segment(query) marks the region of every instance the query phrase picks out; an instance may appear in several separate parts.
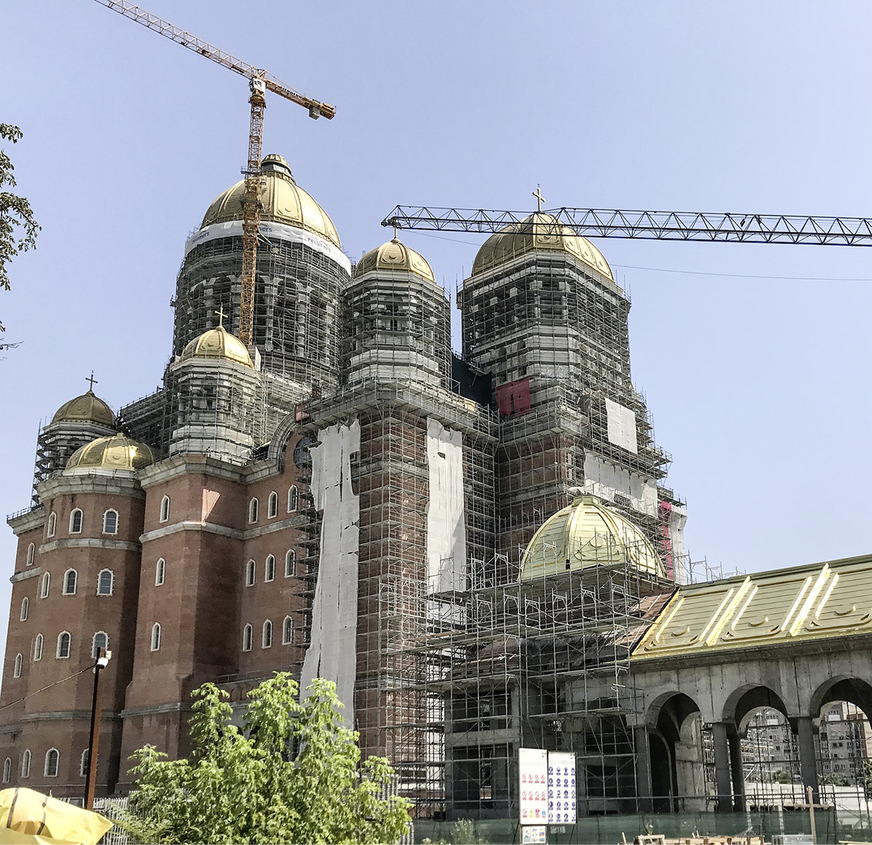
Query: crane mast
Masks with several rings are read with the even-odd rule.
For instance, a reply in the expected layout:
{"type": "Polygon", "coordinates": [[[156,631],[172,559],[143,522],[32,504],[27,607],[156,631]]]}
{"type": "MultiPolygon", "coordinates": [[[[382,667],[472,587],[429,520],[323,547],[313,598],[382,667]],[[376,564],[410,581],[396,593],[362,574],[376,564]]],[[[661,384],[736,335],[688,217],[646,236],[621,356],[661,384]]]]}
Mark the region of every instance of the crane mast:
{"type": "Polygon", "coordinates": [[[259,198],[262,184],[261,162],[264,112],[266,107],[265,92],[269,91],[308,109],[309,116],[315,119],[322,116],[331,119],[335,116],[335,108],[331,105],[306,96],[287,86],[267,71],[253,66],[125,0],[95,0],[100,4],[248,79],[251,93],[248,156],[245,177],[243,209],[243,249],[240,305],[239,338],[247,347],[253,342],[253,323],[257,243],[260,220],[259,198]]]}
{"type": "Polygon", "coordinates": [[[721,213],[592,209],[565,207],[542,212],[532,217],[530,212],[417,206],[397,206],[383,221],[382,225],[405,229],[484,233],[496,233],[511,225],[515,231],[534,230],[543,234],[566,234],[567,230],[581,236],[742,243],[780,243],[851,246],[872,246],[872,218],[744,213],[721,213]]]}

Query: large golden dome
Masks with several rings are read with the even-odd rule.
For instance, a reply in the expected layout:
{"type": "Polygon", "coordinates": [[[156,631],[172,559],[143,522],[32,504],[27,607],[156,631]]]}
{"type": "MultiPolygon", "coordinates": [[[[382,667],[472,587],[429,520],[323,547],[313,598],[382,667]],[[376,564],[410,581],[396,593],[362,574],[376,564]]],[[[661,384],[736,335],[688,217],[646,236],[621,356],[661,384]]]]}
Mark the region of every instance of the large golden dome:
{"type": "Polygon", "coordinates": [[[511,224],[488,238],[477,253],[472,270],[473,275],[503,264],[524,254],[535,251],[546,251],[565,252],[574,256],[613,282],[615,277],[602,253],[586,238],[576,235],[566,226],[558,223],[555,217],[544,212],[537,212],[524,219],[521,223],[511,224]]]}
{"type": "Polygon", "coordinates": [[[179,357],[179,363],[193,358],[208,359],[224,359],[234,361],[249,367],[253,367],[248,351],[240,340],[225,330],[222,326],[208,330],[187,344],[179,357]]]}
{"type": "Polygon", "coordinates": [[[63,422],[89,422],[114,428],[115,422],[115,417],[108,405],[90,390],[84,394],[68,401],[59,408],[51,420],[51,424],[63,422]]]}
{"type": "Polygon", "coordinates": [[[96,469],[110,470],[134,471],[154,463],[154,455],[149,447],[122,434],[98,438],[79,448],[68,460],[65,472],[85,472],[96,469]]]}
{"type": "Polygon", "coordinates": [[[403,271],[411,272],[431,282],[436,282],[432,269],[427,261],[418,252],[403,244],[396,237],[394,239],[366,253],[357,264],[354,271],[354,279],[374,270],[403,271]]]}
{"type": "MultiPolygon", "coordinates": [[[[271,221],[303,229],[318,235],[341,249],[340,239],[332,220],[316,201],[305,191],[296,184],[287,161],[279,155],[271,154],[264,158],[262,164],[263,184],[260,196],[261,206],[260,220],[271,221]]],[[[242,220],[245,188],[244,181],[240,181],[224,192],[211,204],[202,221],[201,228],[214,224],[242,220]]]]}
{"type": "Polygon", "coordinates": [[[549,518],[537,531],[524,553],[522,560],[521,579],[528,579],[601,565],[626,564],[659,576],[665,576],[663,564],[651,543],[639,528],[623,516],[605,506],[598,498],[584,494],[549,518]]]}

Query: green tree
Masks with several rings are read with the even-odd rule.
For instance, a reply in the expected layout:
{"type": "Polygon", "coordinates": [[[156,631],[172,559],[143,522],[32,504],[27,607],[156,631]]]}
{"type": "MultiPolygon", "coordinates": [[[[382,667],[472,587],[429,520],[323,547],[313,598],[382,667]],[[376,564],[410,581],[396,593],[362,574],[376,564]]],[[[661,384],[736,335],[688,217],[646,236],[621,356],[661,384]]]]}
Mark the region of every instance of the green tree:
{"type": "MultiPolygon", "coordinates": [[[[4,150],[0,148],[0,288],[10,290],[10,284],[7,266],[11,259],[20,253],[35,247],[37,233],[40,228],[34,219],[32,210],[27,199],[7,190],[17,185],[13,174],[14,170],[10,157],[4,150]]],[[[22,132],[17,126],[0,123],[0,138],[15,144],[22,136],[22,132]]],[[[0,332],[5,330],[0,321],[0,332]]],[[[11,344],[0,344],[1,349],[11,344]]]]}
{"type": "Polygon", "coordinates": [[[300,701],[298,684],[286,673],[280,673],[251,692],[242,730],[232,724],[227,692],[208,682],[193,693],[195,700],[189,726],[192,750],[190,758],[170,762],[151,745],[135,751],[136,790],[130,795],[130,812],[121,823],[145,843],[388,843],[397,841],[409,827],[409,800],[387,794],[394,774],[386,758],[371,757],[361,764],[357,733],[343,726],[334,684],[317,678],[300,701]]]}

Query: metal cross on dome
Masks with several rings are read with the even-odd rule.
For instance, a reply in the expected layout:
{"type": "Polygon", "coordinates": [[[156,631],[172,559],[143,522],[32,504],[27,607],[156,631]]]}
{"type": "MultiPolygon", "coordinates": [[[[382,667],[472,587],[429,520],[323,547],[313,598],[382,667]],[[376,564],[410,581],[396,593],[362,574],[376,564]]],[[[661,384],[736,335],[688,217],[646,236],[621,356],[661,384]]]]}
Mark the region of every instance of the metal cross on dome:
{"type": "Polygon", "coordinates": [[[94,372],[92,369],[90,377],[86,377],[86,380],[89,381],[89,392],[93,392],[93,385],[100,382],[94,378],[94,372]]]}
{"type": "Polygon", "coordinates": [[[213,312],[219,316],[219,327],[223,329],[223,319],[228,315],[224,313],[223,309],[223,305],[220,305],[218,311],[213,312]]]}
{"type": "Polygon", "coordinates": [[[537,199],[538,208],[536,212],[541,213],[543,203],[545,202],[545,198],[541,194],[541,187],[537,182],[537,190],[531,194],[537,199]]]}

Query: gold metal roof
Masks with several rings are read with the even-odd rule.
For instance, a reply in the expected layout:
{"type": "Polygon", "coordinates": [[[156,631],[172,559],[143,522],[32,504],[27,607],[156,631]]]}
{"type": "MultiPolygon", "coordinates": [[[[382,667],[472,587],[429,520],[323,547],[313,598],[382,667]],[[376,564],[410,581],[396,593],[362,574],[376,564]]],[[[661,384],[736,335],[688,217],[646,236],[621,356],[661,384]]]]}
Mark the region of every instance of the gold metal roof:
{"type": "Polygon", "coordinates": [[[418,252],[403,244],[396,237],[394,239],[366,253],[357,264],[354,271],[354,279],[374,270],[403,271],[411,272],[431,282],[436,282],[432,269],[427,261],[418,252]]]}
{"type": "MultiPolygon", "coordinates": [[[[260,195],[261,208],[260,219],[264,221],[273,221],[310,231],[341,248],[339,236],[331,219],[319,204],[304,190],[296,185],[288,163],[283,157],[272,154],[264,158],[262,164],[263,183],[260,195]]],[[[201,229],[213,224],[243,220],[244,181],[240,181],[224,192],[211,204],[202,221],[201,229]]]]}
{"type": "Polygon", "coordinates": [[[633,654],[634,660],[713,652],[723,650],[872,632],[872,557],[863,557],[752,575],[710,583],[681,586],[647,632],[633,654]]]}
{"type": "Polygon", "coordinates": [[[252,361],[246,348],[240,340],[225,330],[222,326],[208,330],[188,343],[179,357],[180,362],[194,358],[209,359],[224,359],[233,361],[253,368],[252,361]]]}
{"type": "Polygon", "coordinates": [[[90,390],[84,394],[68,401],[59,408],[51,420],[51,424],[62,422],[91,422],[110,427],[114,427],[115,417],[108,405],[90,390]]]}
{"type": "Polygon", "coordinates": [[[69,458],[65,472],[84,472],[95,469],[134,471],[154,463],[154,455],[149,447],[122,434],[117,435],[98,438],[81,447],[69,458]]]}
{"type": "Polygon", "coordinates": [[[519,224],[511,224],[501,231],[489,237],[477,253],[472,270],[473,275],[503,264],[523,254],[535,251],[553,251],[569,253],[614,282],[614,276],[605,258],[596,246],[584,237],[576,235],[566,226],[560,225],[557,232],[553,230],[558,221],[551,215],[541,211],[531,215],[519,224]]]}
{"type": "Polygon", "coordinates": [[[626,563],[660,576],[665,576],[663,564],[652,545],[639,528],[623,516],[608,508],[598,499],[592,496],[581,496],[548,519],[537,531],[524,553],[521,566],[521,579],[528,579],[600,565],[626,563]]]}

